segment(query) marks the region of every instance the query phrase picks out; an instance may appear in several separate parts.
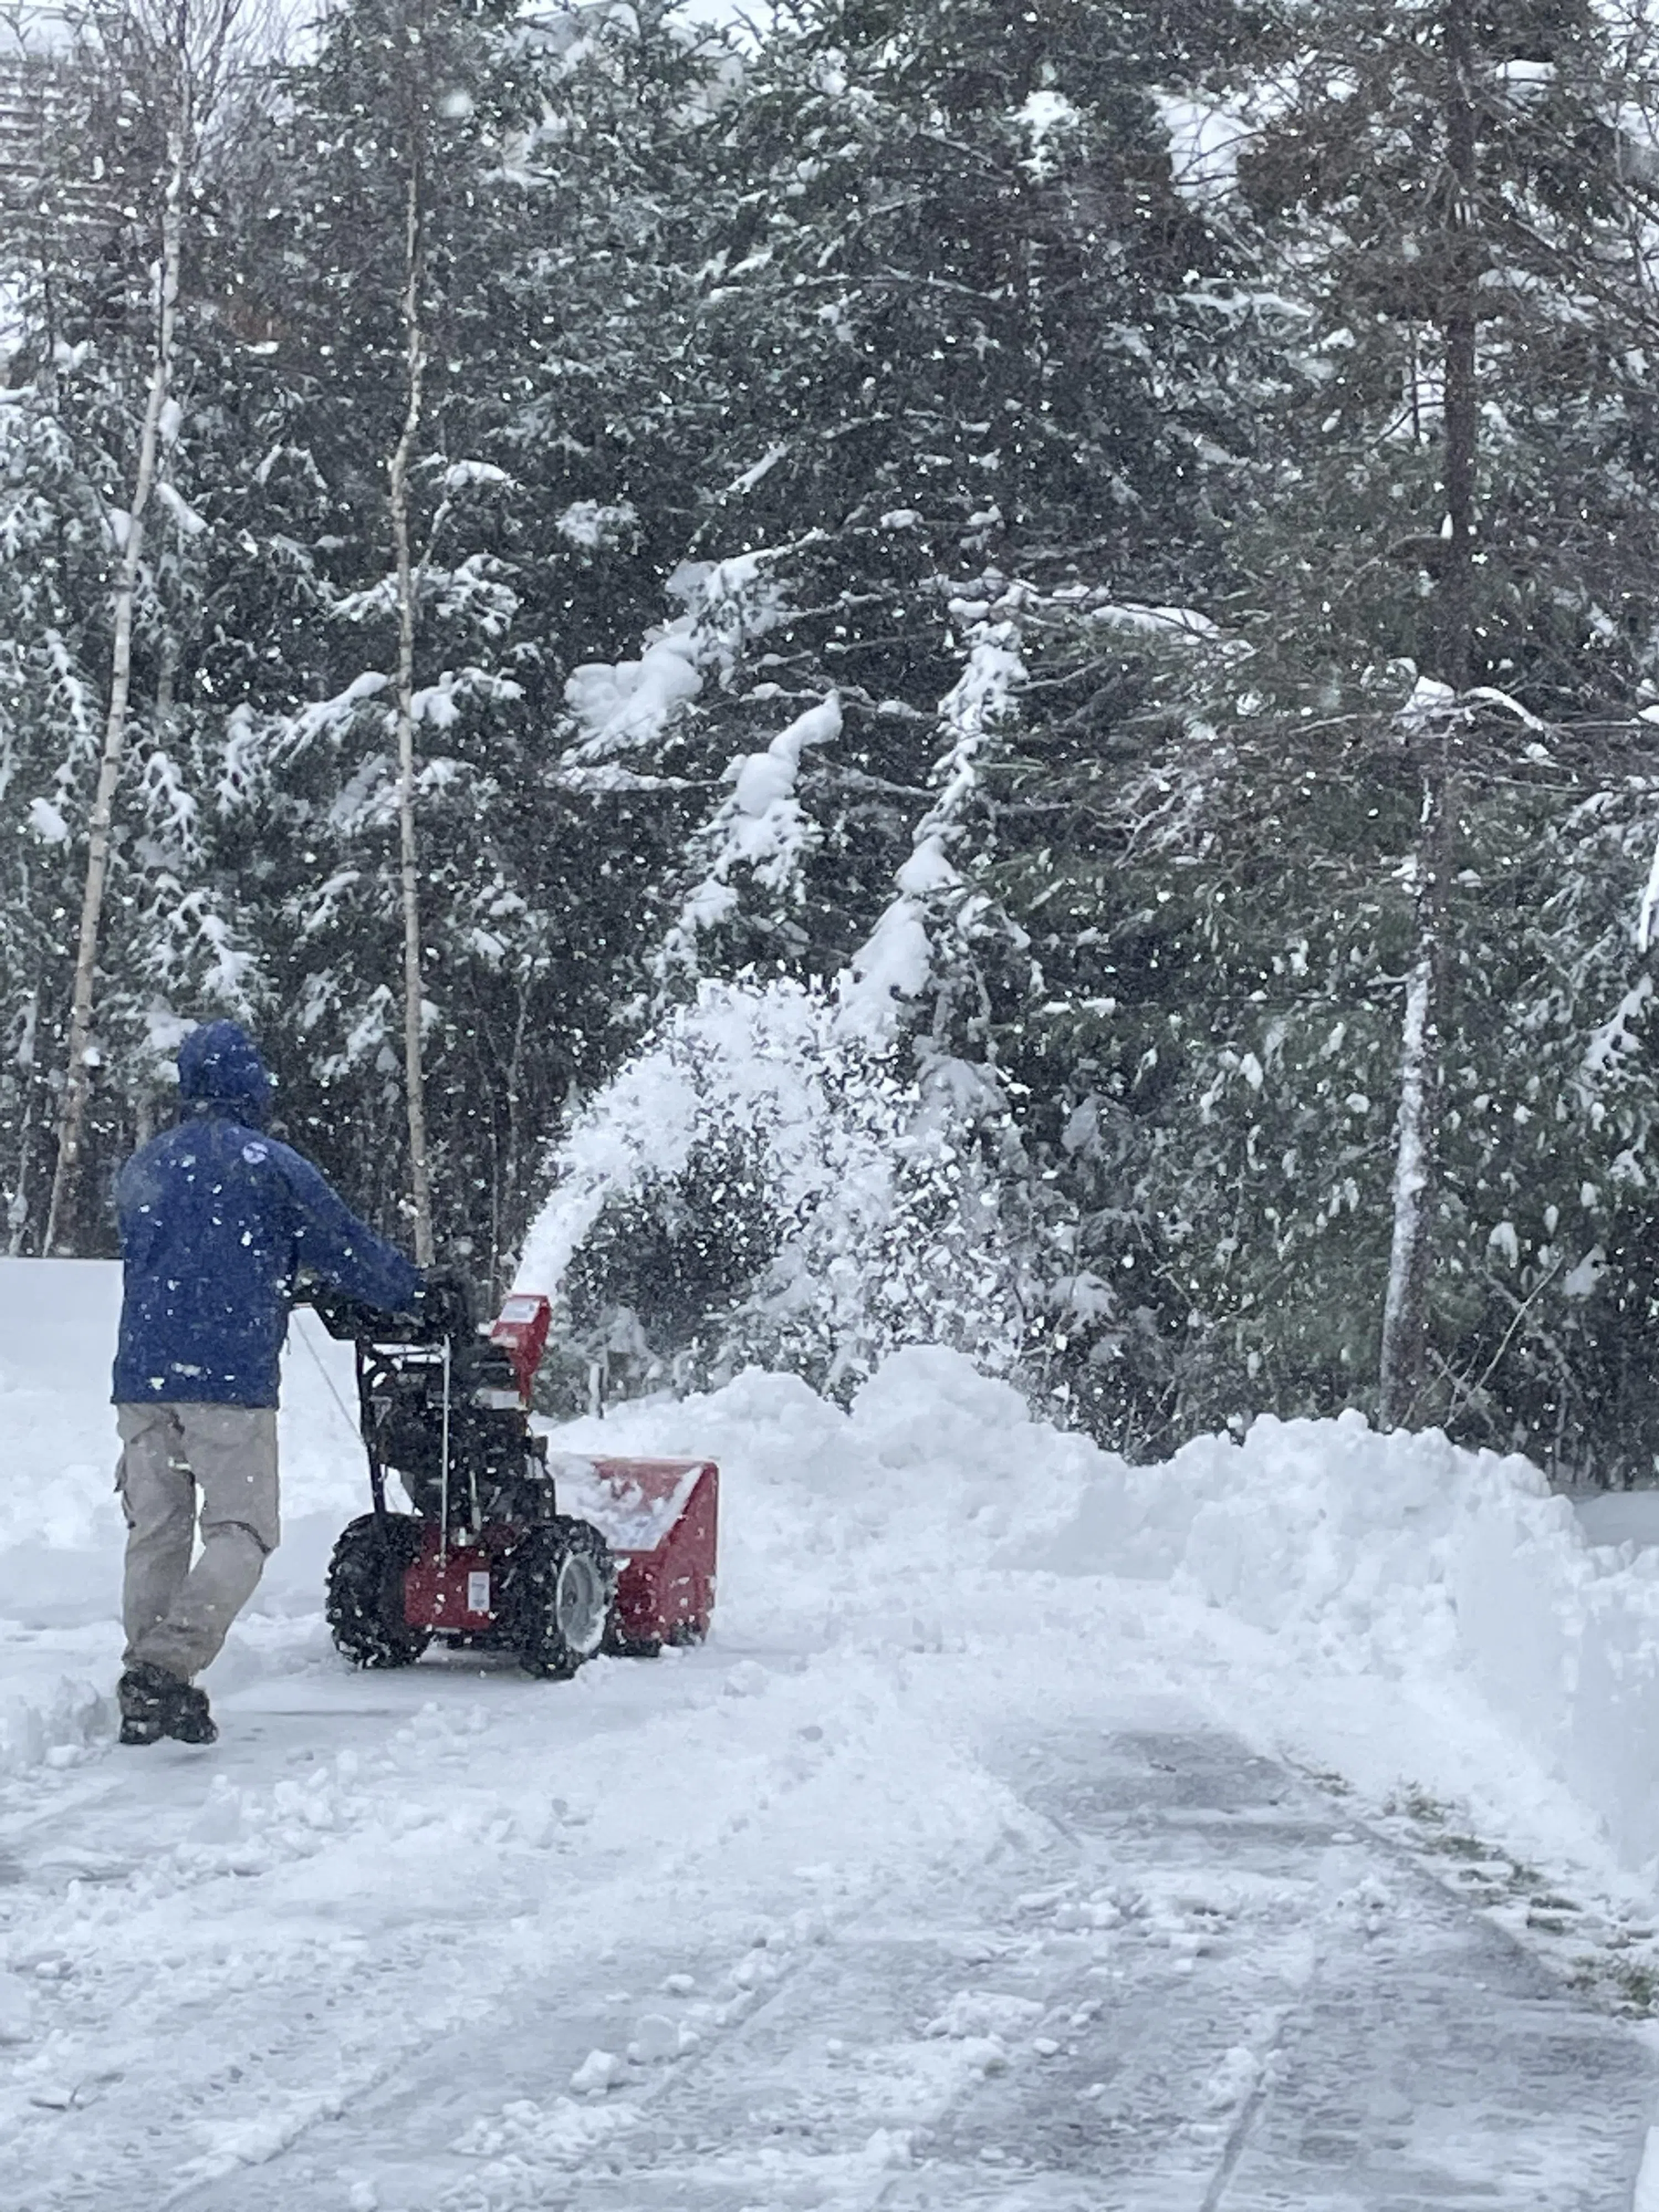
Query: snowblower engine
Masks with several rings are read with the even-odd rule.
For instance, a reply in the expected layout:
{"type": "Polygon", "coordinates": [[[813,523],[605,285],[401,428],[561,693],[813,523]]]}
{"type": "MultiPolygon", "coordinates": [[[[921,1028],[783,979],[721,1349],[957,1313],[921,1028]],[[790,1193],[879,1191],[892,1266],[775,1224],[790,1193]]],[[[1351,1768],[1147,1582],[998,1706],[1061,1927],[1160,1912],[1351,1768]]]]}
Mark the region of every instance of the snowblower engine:
{"type": "Polygon", "coordinates": [[[432,1642],[509,1650],[531,1674],[567,1680],[600,1650],[640,1656],[706,1636],[714,1601],[718,1470],[711,1462],[562,1458],[555,1462],[529,1419],[534,1381],[550,1331],[550,1304],[544,1296],[514,1294],[482,1331],[464,1284],[443,1276],[430,1278],[417,1315],[391,1317],[321,1286],[303,1292],[331,1335],[355,1344],[361,1432],[368,1463],[373,1509],[343,1529],[330,1562],[326,1613],[337,1646],[355,1663],[380,1668],[412,1664],[432,1642]],[[388,1498],[388,1477],[396,1477],[413,1511],[396,1510],[388,1498]]]}

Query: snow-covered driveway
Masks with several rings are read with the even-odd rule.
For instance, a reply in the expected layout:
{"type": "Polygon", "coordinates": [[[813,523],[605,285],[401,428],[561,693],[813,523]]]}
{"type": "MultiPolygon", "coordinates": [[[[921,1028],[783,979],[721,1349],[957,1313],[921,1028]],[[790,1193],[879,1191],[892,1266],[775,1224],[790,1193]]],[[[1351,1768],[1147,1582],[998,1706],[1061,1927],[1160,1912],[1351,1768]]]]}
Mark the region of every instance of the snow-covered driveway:
{"type": "Polygon", "coordinates": [[[40,2212],[63,2208],[581,2208],[581,2212],[770,2212],[781,2207],[1003,2208],[1005,2212],[1200,2212],[1200,2208],[1475,2206],[1550,2212],[1626,2212],[1654,2091],[1648,2057],[1628,2031],[1571,2001],[1528,1956],[1320,1790],[1173,1699],[1127,1698],[1109,1733],[1060,1710],[982,1740],[983,1765],[934,1735],[963,1687],[950,1660],[912,1660],[918,1726],[846,1662],[757,1669],[732,1698],[726,1664],[706,1656],[588,1686],[573,1743],[535,1685],[451,1674],[251,1691],[227,1702],[223,1752],[102,1761],[58,1777],[33,1807],[7,1806],[12,1965],[34,1973],[30,2041],[10,2050],[4,2202],[40,2212]]]}
{"type": "Polygon", "coordinates": [[[727,1469],[725,1577],[715,1642],[653,1663],[601,1662],[563,1687],[443,1657],[403,1674],[354,1675],[328,1650],[313,1589],[319,1537],[358,1502],[350,1441],[313,1364],[290,1373],[294,1547],[210,1682],[225,1733],[210,1752],[108,1746],[114,1548],[96,1442],[96,1386],[30,1425],[21,1384],[0,1398],[46,1492],[3,1500],[12,1542],[0,1547],[0,2204],[9,2212],[668,2212],[896,2211],[1628,2212],[1656,2099],[1640,2033],[1577,1996],[1378,1810],[1391,1780],[1462,1799],[1496,1840],[1537,1857],[1520,1893],[1615,1878],[1593,1831],[1465,1688],[1239,1620],[1168,1582],[1098,1572],[1088,1447],[1030,1425],[998,1388],[927,1353],[884,1379],[850,1422],[794,1383],[752,1377],[699,1407],[643,1409],[607,1426],[620,1446],[711,1449],[727,1469]]]}

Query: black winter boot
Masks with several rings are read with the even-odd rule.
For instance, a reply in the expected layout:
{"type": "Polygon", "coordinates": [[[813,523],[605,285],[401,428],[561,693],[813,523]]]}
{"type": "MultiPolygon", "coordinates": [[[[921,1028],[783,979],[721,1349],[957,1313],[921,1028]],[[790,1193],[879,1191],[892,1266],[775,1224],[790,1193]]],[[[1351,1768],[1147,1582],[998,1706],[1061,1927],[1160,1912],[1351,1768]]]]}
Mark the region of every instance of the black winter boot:
{"type": "Polygon", "coordinates": [[[216,1741],[218,1734],[205,1693],[192,1684],[180,1682],[178,1686],[171,1705],[163,1720],[163,1731],[168,1737],[189,1745],[209,1745],[216,1741]]]}
{"type": "Polygon", "coordinates": [[[118,1741],[125,1746],[147,1746],[159,1741],[164,1733],[164,1714],[171,1689],[184,1686],[163,1670],[143,1664],[125,1671],[117,1687],[121,1721],[118,1741]]]}
{"type": "Polygon", "coordinates": [[[163,1736],[191,1745],[207,1745],[216,1740],[217,1733],[204,1692],[156,1665],[142,1662],[125,1672],[117,1688],[122,1719],[118,1741],[124,1745],[140,1746],[152,1744],[163,1736]]]}

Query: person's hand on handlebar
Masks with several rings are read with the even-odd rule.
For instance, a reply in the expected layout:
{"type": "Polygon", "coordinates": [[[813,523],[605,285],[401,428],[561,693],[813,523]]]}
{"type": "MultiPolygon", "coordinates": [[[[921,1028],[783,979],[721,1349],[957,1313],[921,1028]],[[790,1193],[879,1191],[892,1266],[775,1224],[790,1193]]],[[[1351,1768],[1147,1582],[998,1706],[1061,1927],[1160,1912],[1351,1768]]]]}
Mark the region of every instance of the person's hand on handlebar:
{"type": "Polygon", "coordinates": [[[455,1269],[435,1267],[428,1271],[423,1278],[416,1308],[417,1317],[438,1334],[463,1339],[471,1331],[473,1315],[471,1295],[465,1279],[455,1269]]]}

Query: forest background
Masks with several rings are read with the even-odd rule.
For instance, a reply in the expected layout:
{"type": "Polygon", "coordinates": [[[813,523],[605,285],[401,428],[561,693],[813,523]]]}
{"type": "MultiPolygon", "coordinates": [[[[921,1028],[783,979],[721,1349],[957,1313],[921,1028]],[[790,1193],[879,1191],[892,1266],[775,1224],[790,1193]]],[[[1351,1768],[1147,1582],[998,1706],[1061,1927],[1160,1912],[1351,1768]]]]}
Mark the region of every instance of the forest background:
{"type": "Polygon", "coordinates": [[[1659,1467],[1651,862],[1659,822],[1659,57],[1647,8],[1582,0],[804,0],[728,33],[640,0],[527,13],[487,0],[337,0],[287,59],[227,0],[96,0],[70,40],[7,64],[0,213],[0,1173],[12,1251],[109,1251],[113,1170],[169,1111],[170,1057],[186,1020],[221,1012],[255,1025],[280,1076],[279,1122],[375,1220],[500,1291],[518,1270],[566,1299],[556,1395],[698,1383],[757,1358],[845,1392],[896,1341],[951,1342],[1134,1458],[1255,1414],[1364,1410],[1533,1455],[1562,1479],[1638,1481],[1659,1467]]]}

